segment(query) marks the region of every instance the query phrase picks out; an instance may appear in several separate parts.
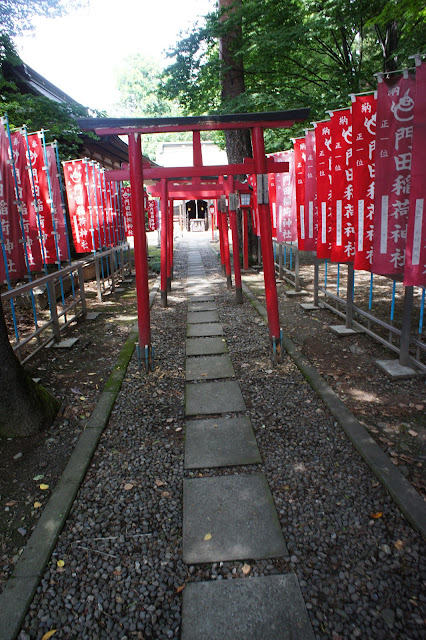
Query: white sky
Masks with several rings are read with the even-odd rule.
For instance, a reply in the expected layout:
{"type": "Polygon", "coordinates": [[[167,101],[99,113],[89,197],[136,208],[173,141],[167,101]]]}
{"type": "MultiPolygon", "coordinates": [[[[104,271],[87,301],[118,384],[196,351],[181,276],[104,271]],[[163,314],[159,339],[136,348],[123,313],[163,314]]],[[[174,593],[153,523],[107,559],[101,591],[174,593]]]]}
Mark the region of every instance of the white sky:
{"type": "Polygon", "coordinates": [[[83,105],[110,111],[118,97],[116,87],[116,72],[125,57],[134,53],[141,53],[164,62],[163,52],[176,43],[180,31],[184,31],[194,23],[196,19],[214,9],[216,0],[87,0],[86,6],[77,12],[71,12],[64,18],[34,20],[35,30],[33,35],[27,35],[16,40],[19,53],[24,62],[83,105]]]}

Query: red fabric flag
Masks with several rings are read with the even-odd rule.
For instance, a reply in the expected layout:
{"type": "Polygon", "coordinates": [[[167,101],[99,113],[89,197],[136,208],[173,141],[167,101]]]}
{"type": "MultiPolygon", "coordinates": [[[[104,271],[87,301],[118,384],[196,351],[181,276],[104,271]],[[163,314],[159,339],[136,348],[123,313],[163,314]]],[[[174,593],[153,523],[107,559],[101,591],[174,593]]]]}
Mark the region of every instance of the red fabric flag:
{"type": "Polygon", "coordinates": [[[53,205],[52,210],[55,216],[57,237],[58,252],[60,261],[69,259],[68,252],[68,248],[66,234],[66,228],[64,216],[65,214],[63,206],[59,176],[55,149],[54,145],[50,144],[46,146],[46,153],[50,180],[51,184],[53,205]]]}
{"type": "Polygon", "coordinates": [[[156,200],[148,200],[148,230],[153,231],[158,229],[158,204],[156,200]]]}
{"type": "Polygon", "coordinates": [[[254,233],[259,237],[260,235],[260,229],[258,209],[257,200],[257,179],[255,174],[248,175],[248,181],[252,188],[253,189],[252,194],[252,225],[254,233]]]}
{"type": "Polygon", "coordinates": [[[19,221],[19,216],[17,207],[13,176],[10,170],[9,159],[10,155],[8,135],[5,128],[2,123],[0,126],[0,218],[1,232],[0,239],[3,239],[4,244],[0,244],[0,281],[4,283],[7,275],[10,280],[16,280],[22,278],[26,272],[23,248],[20,242],[22,236],[19,221]]]}
{"type": "Polygon", "coordinates": [[[90,161],[86,161],[86,172],[88,184],[89,202],[89,209],[91,213],[91,220],[93,228],[94,245],[96,250],[100,250],[102,246],[101,229],[101,222],[99,202],[99,196],[97,172],[97,163],[90,161]]]}
{"type": "Polygon", "coordinates": [[[39,225],[42,231],[44,259],[45,263],[50,264],[58,263],[59,259],[56,252],[56,246],[55,241],[51,207],[51,202],[47,172],[47,166],[45,162],[42,133],[38,132],[27,136],[28,138],[30,183],[33,191],[34,199],[37,203],[39,225]]]}
{"type": "Polygon", "coordinates": [[[355,96],[352,106],[353,138],[353,162],[354,180],[355,234],[355,248],[354,269],[371,271],[373,252],[374,218],[375,163],[377,99],[374,93],[370,94],[355,96]]]}
{"type": "Polygon", "coordinates": [[[131,190],[130,186],[126,186],[121,189],[122,204],[122,208],[124,216],[125,233],[126,237],[132,237],[134,236],[132,216],[131,207],[131,190]]]}
{"type": "Polygon", "coordinates": [[[84,160],[75,160],[63,163],[66,189],[70,216],[75,249],[77,253],[86,253],[94,250],[93,237],[89,204],[89,199],[86,184],[86,164],[84,160]]]}
{"type": "Polygon", "coordinates": [[[305,226],[305,234],[304,249],[310,251],[316,250],[318,225],[317,198],[316,169],[316,158],[315,135],[314,130],[308,130],[305,138],[306,146],[305,181],[305,214],[304,218],[305,226]]]}
{"type": "Polygon", "coordinates": [[[331,221],[332,211],[331,204],[332,198],[331,175],[332,148],[331,127],[331,121],[315,123],[316,153],[317,175],[317,198],[318,220],[317,249],[317,258],[330,258],[331,254],[331,221]]]}
{"type": "Polygon", "coordinates": [[[292,242],[297,240],[297,222],[296,201],[294,159],[294,153],[292,150],[279,153],[275,156],[277,160],[289,163],[289,171],[276,174],[276,192],[277,214],[277,242],[292,242]]]}
{"type": "MultiPolygon", "coordinates": [[[[41,250],[41,228],[39,229],[34,201],[33,191],[30,184],[30,177],[27,168],[27,159],[26,143],[24,138],[20,132],[16,132],[11,135],[13,153],[18,191],[18,199],[20,204],[21,210],[23,233],[21,237],[25,234],[27,260],[31,271],[39,271],[43,269],[43,264],[41,250]]],[[[11,173],[12,181],[14,182],[13,170],[11,173]]],[[[25,257],[25,250],[23,246],[24,255],[25,257]]]]}
{"type": "Polygon", "coordinates": [[[336,262],[347,262],[352,261],[355,254],[355,240],[353,186],[353,171],[351,159],[352,155],[352,121],[350,108],[333,112],[331,119],[332,147],[332,202],[331,261],[336,262]]]}
{"type": "Polygon", "coordinates": [[[276,239],[277,227],[277,216],[276,193],[276,175],[276,173],[268,174],[268,187],[269,201],[271,216],[271,225],[272,237],[276,239]]]}
{"type": "Polygon", "coordinates": [[[426,63],[422,63],[416,70],[416,102],[414,110],[414,122],[411,177],[410,206],[409,210],[407,236],[405,272],[404,277],[404,286],[412,285],[426,287],[426,223],[425,192],[424,182],[425,178],[426,156],[426,63]]]}
{"type": "Polygon", "coordinates": [[[376,152],[375,210],[372,272],[381,274],[392,275],[404,273],[407,227],[410,190],[414,113],[415,79],[410,76],[392,76],[391,79],[379,81],[378,86],[376,152]]]}
{"type": "Polygon", "coordinates": [[[305,246],[305,175],[306,153],[306,145],[305,138],[299,138],[294,141],[295,176],[296,186],[296,199],[297,219],[298,241],[298,249],[304,250],[305,246]]]}

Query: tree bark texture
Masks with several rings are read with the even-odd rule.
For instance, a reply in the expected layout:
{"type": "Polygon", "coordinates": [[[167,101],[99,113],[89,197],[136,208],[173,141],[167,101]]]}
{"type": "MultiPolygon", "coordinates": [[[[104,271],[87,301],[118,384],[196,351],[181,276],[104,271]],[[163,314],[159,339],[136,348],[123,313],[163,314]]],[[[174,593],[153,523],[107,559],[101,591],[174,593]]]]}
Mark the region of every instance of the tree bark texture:
{"type": "MultiPolygon", "coordinates": [[[[223,105],[234,98],[245,93],[244,66],[242,57],[234,56],[242,40],[242,29],[241,24],[236,24],[232,30],[228,30],[222,37],[220,42],[221,76],[221,97],[223,105]]],[[[252,157],[251,135],[249,130],[226,130],[225,135],[228,164],[242,163],[245,157],[252,157]]],[[[228,10],[222,17],[222,22],[226,23],[228,14],[242,4],[241,0],[220,0],[219,5],[220,10],[228,10]]],[[[258,246],[257,239],[252,230],[251,220],[249,217],[249,254],[256,260],[258,246]]],[[[242,254],[242,212],[238,210],[237,217],[240,250],[242,254]]],[[[243,176],[236,176],[240,180],[243,176]]]]}
{"type": "Polygon", "coordinates": [[[36,384],[26,372],[15,355],[9,341],[2,305],[0,301],[0,432],[1,437],[18,437],[29,436],[49,426],[53,421],[59,408],[59,403],[41,386],[36,384]]]}

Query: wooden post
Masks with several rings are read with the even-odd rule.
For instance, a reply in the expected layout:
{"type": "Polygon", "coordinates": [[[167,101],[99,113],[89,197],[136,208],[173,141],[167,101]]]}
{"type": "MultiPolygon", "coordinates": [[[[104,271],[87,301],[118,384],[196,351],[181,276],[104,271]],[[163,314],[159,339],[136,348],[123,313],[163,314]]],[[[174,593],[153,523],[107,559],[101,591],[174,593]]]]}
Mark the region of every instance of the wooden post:
{"type": "Polygon", "coordinates": [[[232,235],[234,272],[236,292],[236,300],[238,304],[242,304],[243,302],[241,275],[239,249],[239,241],[237,219],[237,215],[236,210],[238,206],[238,195],[234,191],[234,181],[233,176],[229,176],[228,180],[229,192],[228,196],[229,200],[229,205],[230,223],[232,235]]]}
{"type": "Polygon", "coordinates": [[[271,219],[268,195],[268,189],[267,166],[264,146],[263,129],[259,127],[252,128],[252,139],[254,158],[257,177],[258,203],[261,243],[265,288],[266,302],[268,317],[269,331],[271,342],[273,360],[276,361],[280,359],[281,351],[280,328],[277,293],[275,276],[274,259],[272,244],[272,236],[271,219]]]}
{"type": "Polygon", "coordinates": [[[167,230],[168,208],[167,185],[167,180],[164,178],[161,179],[161,277],[160,290],[161,298],[160,302],[162,307],[167,307],[167,293],[168,289],[167,285],[168,269],[168,237],[167,230]]]}
{"type": "Polygon", "coordinates": [[[246,272],[249,267],[249,249],[248,244],[249,246],[248,237],[248,220],[249,210],[244,208],[243,211],[243,268],[246,272]]]}
{"type": "Polygon", "coordinates": [[[139,338],[139,348],[145,349],[150,363],[152,356],[148,277],[148,268],[146,244],[145,219],[143,185],[143,174],[141,140],[140,135],[133,133],[128,135],[132,210],[134,231],[134,256],[136,280],[139,338]]]}

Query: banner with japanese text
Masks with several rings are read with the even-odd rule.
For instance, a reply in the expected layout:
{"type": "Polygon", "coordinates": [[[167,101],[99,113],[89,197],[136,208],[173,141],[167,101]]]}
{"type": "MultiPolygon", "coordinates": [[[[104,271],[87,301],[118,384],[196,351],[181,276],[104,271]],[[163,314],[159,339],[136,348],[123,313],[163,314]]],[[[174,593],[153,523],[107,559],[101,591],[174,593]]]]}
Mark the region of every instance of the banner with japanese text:
{"type": "Polygon", "coordinates": [[[310,251],[316,250],[317,242],[318,221],[317,200],[316,161],[316,157],[315,134],[314,130],[308,130],[305,137],[306,151],[305,174],[305,214],[304,219],[305,227],[304,234],[305,238],[304,243],[304,249],[310,251]]]}
{"type": "Polygon", "coordinates": [[[38,223],[41,230],[43,245],[43,257],[46,264],[56,264],[60,261],[56,251],[54,223],[52,217],[51,202],[47,172],[47,166],[45,162],[43,144],[42,133],[38,132],[27,136],[28,141],[27,158],[29,166],[30,181],[33,193],[34,200],[37,204],[38,214],[38,223]]]}
{"type": "Polygon", "coordinates": [[[65,220],[65,214],[62,200],[60,180],[59,179],[59,167],[58,169],[55,147],[53,144],[47,144],[46,149],[47,165],[51,184],[52,196],[52,212],[55,214],[57,246],[57,253],[60,260],[67,260],[71,257],[68,254],[67,232],[65,220]]]}
{"type": "Polygon", "coordinates": [[[292,150],[279,153],[274,155],[277,161],[289,162],[289,172],[276,173],[276,192],[277,214],[277,233],[276,237],[278,242],[293,242],[297,240],[297,223],[296,200],[295,182],[294,159],[294,153],[292,150]]]}
{"type": "Polygon", "coordinates": [[[354,269],[370,271],[373,257],[374,211],[375,173],[376,118],[377,114],[377,99],[375,93],[370,94],[354,96],[352,107],[353,145],[353,174],[355,218],[355,250],[354,269]]]}
{"type": "Polygon", "coordinates": [[[124,216],[124,221],[125,233],[126,237],[134,237],[132,214],[131,209],[131,190],[130,186],[125,186],[121,188],[122,209],[124,216]]]}
{"type": "Polygon", "coordinates": [[[154,231],[158,229],[158,204],[157,200],[148,200],[148,231],[154,231]]]}
{"type": "Polygon", "coordinates": [[[330,258],[331,254],[331,223],[332,209],[331,204],[332,198],[331,175],[332,147],[331,128],[331,121],[315,123],[317,182],[317,208],[318,212],[317,255],[318,258],[330,258]]]}
{"type": "Polygon", "coordinates": [[[305,175],[306,153],[306,144],[304,136],[303,138],[299,138],[294,141],[294,155],[295,171],[296,193],[297,228],[298,232],[298,249],[304,250],[305,242],[305,175]]]}
{"type": "Polygon", "coordinates": [[[276,173],[272,173],[268,175],[268,188],[269,202],[271,217],[271,225],[272,237],[276,239],[277,227],[277,215],[276,192],[276,173]]]}
{"type": "Polygon", "coordinates": [[[414,123],[411,174],[410,204],[409,208],[404,281],[405,286],[415,285],[425,287],[426,283],[426,225],[425,192],[426,144],[426,62],[416,69],[416,92],[414,112],[414,123]]]}
{"type": "Polygon", "coordinates": [[[19,220],[19,215],[16,200],[13,176],[10,169],[9,158],[10,154],[8,134],[2,123],[0,126],[0,222],[1,228],[0,241],[0,281],[3,283],[6,279],[17,280],[23,277],[26,272],[26,268],[22,243],[20,242],[22,237],[19,220]]]}
{"type": "Polygon", "coordinates": [[[91,213],[91,219],[93,227],[93,234],[95,250],[100,250],[102,246],[101,223],[101,214],[99,204],[98,178],[97,175],[97,163],[93,161],[86,161],[87,184],[89,200],[89,205],[91,213]]]}
{"type": "Polygon", "coordinates": [[[252,193],[252,227],[255,234],[258,238],[260,235],[260,230],[259,215],[257,201],[257,179],[255,174],[250,174],[248,177],[248,181],[253,190],[252,193]]]}
{"type": "Polygon", "coordinates": [[[86,162],[83,160],[74,160],[63,163],[65,183],[74,244],[77,253],[86,253],[94,250],[94,237],[89,204],[89,197],[87,189],[86,162]]]}
{"type": "Polygon", "coordinates": [[[375,168],[375,209],[372,272],[387,275],[404,274],[408,213],[409,209],[415,94],[415,79],[408,74],[384,79],[378,83],[375,168]]]}
{"type": "Polygon", "coordinates": [[[331,175],[332,187],[331,245],[331,261],[345,263],[353,260],[355,253],[355,238],[353,192],[352,144],[352,120],[350,108],[333,112],[331,119],[332,149],[332,171],[331,175]]]}
{"type": "Polygon", "coordinates": [[[30,271],[40,271],[43,269],[42,250],[42,233],[41,226],[38,225],[38,213],[35,205],[33,191],[30,182],[30,174],[27,167],[27,151],[25,138],[19,131],[15,131],[11,136],[14,165],[10,165],[11,177],[14,183],[16,176],[17,191],[17,195],[16,199],[19,203],[21,219],[21,238],[26,241],[23,246],[25,257],[28,262],[30,271]]]}

